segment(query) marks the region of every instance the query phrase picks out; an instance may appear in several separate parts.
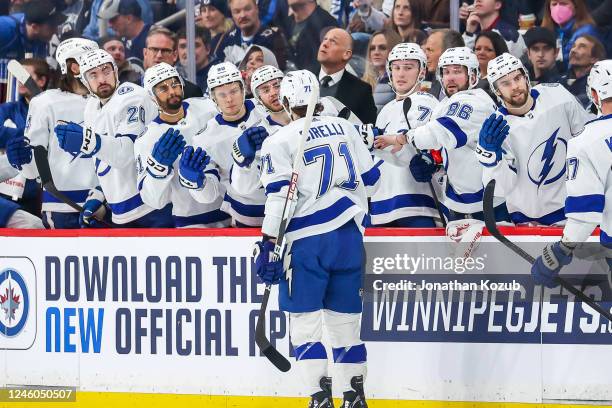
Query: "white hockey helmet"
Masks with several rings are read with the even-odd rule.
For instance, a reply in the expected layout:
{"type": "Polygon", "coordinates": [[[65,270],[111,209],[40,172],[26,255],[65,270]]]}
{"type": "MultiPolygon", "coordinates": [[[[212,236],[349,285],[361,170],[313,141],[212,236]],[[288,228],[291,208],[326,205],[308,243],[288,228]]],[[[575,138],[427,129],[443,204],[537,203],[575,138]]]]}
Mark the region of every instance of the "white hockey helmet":
{"type": "Polygon", "coordinates": [[[184,83],[176,68],[164,62],[162,62],[147,69],[144,76],[143,83],[144,88],[152,99],[157,102],[157,100],[154,91],[154,87],[158,84],[170,78],[177,77],[182,87],[184,87],[184,83]]]}
{"type": "Polygon", "coordinates": [[[593,66],[587,79],[587,94],[592,103],[595,104],[599,112],[601,112],[601,103],[606,99],[612,98],[612,59],[598,61],[593,66]],[[597,105],[593,99],[591,90],[594,90],[598,97],[599,102],[597,105]]]}
{"type": "Polygon", "coordinates": [[[392,81],[391,64],[395,61],[400,61],[415,60],[419,62],[419,68],[420,72],[414,87],[405,95],[408,95],[412,93],[424,79],[426,74],[427,58],[420,46],[414,43],[400,43],[393,47],[393,48],[388,55],[386,66],[386,71],[389,79],[389,83],[394,92],[397,94],[393,85],[392,81]]]}
{"type": "Polygon", "coordinates": [[[489,61],[487,65],[487,79],[492,92],[497,95],[495,84],[499,79],[517,70],[521,70],[525,77],[527,82],[528,88],[529,90],[531,87],[528,71],[520,60],[514,56],[508,53],[504,53],[489,61]]]}
{"type": "Polygon", "coordinates": [[[297,107],[307,106],[313,92],[316,93],[316,101],[319,102],[319,83],[316,76],[311,72],[307,70],[299,70],[290,72],[282,78],[279,96],[281,103],[285,109],[289,109],[297,107]],[[288,106],[285,105],[285,99],[287,104],[288,106]]]}
{"type": "Polygon", "coordinates": [[[243,88],[244,86],[243,79],[241,73],[235,65],[229,62],[222,62],[211,67],[208,74],[207,79],[208,92],[212,97],[212,90],[217,87],[223,85],[235,82],[239,82],[243,88]]]}
{"type": "Polygon", "coordinates": [[[283,72],[279,69],[271,65],[264,65],[264,66],[257,68],[253,73],[251,77],[251,91],[255,98],[258,99],[257,95],[256,90],[259,86],[265,83],[275,79],[282,79],[284,76],[283,72]]]}
{"type": "Polygon", "coordinates": [[[479,64],[476,56],[470,48],[466,47],[457,47],[453,48],[450,48],[443,52],[439,59],[436,74],[438,81],[442,84],[443,67],[451,65],[457,65],[466,66],[468,73],[468,89],[472,89],[477,85],[480,75],[479,64]],[[472,76],[474,76],[475,80],[472,80],[472,76]]]}
{"type": "Polygon", "coordinates": [[[71,38],[61,42],[56,49],[55,58],[59,65],[62,74],[67,75],[67,60],[71,58],[76,59],[82,54],[89,51],[94,50],[99,48],[97,42],[84,38],[71,38]]]}
{"type": "Polygon", "coordinates": [[[118,69],[113,57],[106,51],[102,49],[94,49],[96,50],[89,51],[80,55],[77,60],[80,68],[80,80],[88,90],[92,93],[91,89],[85,75],[88,71],[108,63],[112,65],[115,75],[116,87],[119,87],[118,78],[118,69]]]}

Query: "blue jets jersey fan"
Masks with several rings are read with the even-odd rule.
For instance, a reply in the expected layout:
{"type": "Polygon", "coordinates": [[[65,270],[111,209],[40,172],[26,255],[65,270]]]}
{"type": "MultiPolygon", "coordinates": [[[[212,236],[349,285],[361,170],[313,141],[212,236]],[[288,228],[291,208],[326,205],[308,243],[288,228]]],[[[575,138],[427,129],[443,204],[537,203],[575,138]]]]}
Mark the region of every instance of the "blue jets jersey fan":
{"type": "MultiPolygon", "coordinates": [[[[216,112],[213,104],[198,98],[182,99],[183,91],[182,80],[174,67],[161,62],[147,70],[143,81],[145,88],[151,97],[159,106],[160,114],[148,124],[144,134],[136,140],[134,147],[138,172],[138,186],[143,202],[155,209],[161,209],[171,203],[175,226],[181,228],[192,227],[225,227],[229,225],[229,217],[218,209],[222,201],[222,196],[217,193],[215,202],[203,204],[193,199],[188,190],[181,186],[179,176],[179,156],[185,143],[191,145],[195,135],[204,131],[207,122],[216,112]],[[167,95],[172,92],[172,99],[167,95]]],[[[212,173],[205,177],[216,177],[212,173]]]]}
{"type": "Polygon", "coordinates": [[[488,163],[484,159],[483,180],[485,186],[491,178],[496,180],[496,196],[504,197],[512,221],[517,224],[530,223],[549,225],[561,223],[565,220],[564,203],[566,195],[565,188],[565,163],[568,141],[582,130],[590,116],[567,90],[558,84],[540,84],[531,89],[527,71],[519,60],[510,54],[506,53],[489,62],[488,78],[492,89],[498,96],[502,105],[498,110],[509,126],[509,133],[502,146],[501,160],[494,163],[488,163]],[[523,96],[518,101],[512,99],[512,95],[517,95],[520,89],[523,96]],[[516,85],[511,84],[514,80],[519,81],[516,85]],[[513,87],[506,92],[504,87],[513,87]]]}

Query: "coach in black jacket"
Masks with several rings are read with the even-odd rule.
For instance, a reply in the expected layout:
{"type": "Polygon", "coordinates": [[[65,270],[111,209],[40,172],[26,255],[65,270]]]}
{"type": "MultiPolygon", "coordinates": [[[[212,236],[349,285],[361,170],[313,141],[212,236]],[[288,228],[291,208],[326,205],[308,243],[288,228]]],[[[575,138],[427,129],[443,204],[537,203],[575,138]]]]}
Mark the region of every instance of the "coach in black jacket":
{"type": "Polygon", "coordinates": [[[352,56],[352,39],[349,33],[343,29],[333,28],[326,33],[320,45],[317,58],[321,66],[318,75],[320,83],[320,96],[333,96],[345,105],[364,123],[375,123],[377,111],[374,101],[371,86],[344,69],[352,56]]]}

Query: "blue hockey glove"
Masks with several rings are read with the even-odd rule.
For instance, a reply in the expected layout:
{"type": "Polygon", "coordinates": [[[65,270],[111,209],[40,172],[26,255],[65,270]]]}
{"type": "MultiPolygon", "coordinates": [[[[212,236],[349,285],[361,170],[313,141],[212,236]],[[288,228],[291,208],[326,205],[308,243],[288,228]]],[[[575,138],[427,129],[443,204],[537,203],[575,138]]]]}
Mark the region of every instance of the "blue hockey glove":
{"type": "Polygon", "coordinates": [[[502,115],[498,116],[492,114],[483,124],[479,133],[479,142],[476,148],[476,153],[479,160],[482,165],[489,167],[495,166],[501,159],[502,155],[502,145],[510,130],[509,126],[502,115]]]}
{"type": "Polygon", "coordinates": [[[255,243],[253,254],[255,258],[255,264],[256,272],[260,279],[267,285],[278,284],[284,274],[283,267],[283,258],[277,260],[273,260],[275,243],[270,240],[264,239],[255,243]]]}
{"type": "Polygon", "coordinates": [[[572,259],[571,249],[559,241],[553,244],[548,244],[543,250],[542,255],[538,257],[532,266],[531,273],[534,280],[537,284],[542,284],[550,288],[557,286],[556,279],[562,267],[569,264],[572,259]]]}
{"type": "Polygon", "coordinates": [[[183,137],[178,129],[169,128],[154,145],[151,156],[158,163],[167,167],[171,166],[176,160],[185,147],[186,143],[183,137]]]}
{"type": "Polygon", "coordinates": [[[361,125],[354,125],[357,130],[360,134],[362,138],[364,143],[370,151],[373,149],[373,145],[375,138],[383,134],[384,134],[385,129],[378,128],[371,124],[363,124],[361,125]]]}
{"type": "Polygon", "coordinates": [[[248,167],[254,161],[256,152],[261,149],[262,143],[269,134],[265,128],[261,126],[256,126],[247,129],[237,138],[233,145],[232,152],[232,156],[235,162],[241,167],[248,167]]]}
{"type": "Polygon", "coordinates": [[[84,128],[80,125],[73,122],[70,122],[65,124],[60,124],[55,127],[55,133],[61,149],[75,156],[81,152],[85,155],[82,157],[90,157],[100,149],[101,143],[101,139],[99,135],[93,132],[92,128],[84,128]]]}
{"type": "Polygon", "coordinates": [[[19,170],[22,170],[22,165],[29,163],[32,159],[32,149],[29,144],[29,140],[24,137],[23,134],[20,134],[8,140],[6,146],[6,150],[7,158],[12,167],[19,170]]]}
{"type": "Polygon", "coordinates": [[[106,213],[104,206],[104,196],[101,190],[95,188],[89,191],[85,204],[83,206],[83,210],[80,214],[79,221],[81,228],[95,228],[102,227],[102,224],[93,216],[97,214],[99,218],[103,218],[106,213]]]}
{"type": "Polygon", "coordinates": [[[199,147],[194,151],[193,146],[188,146],[183,153],[179,165],[179,180],[181,185],[189,189],[203,189],[205,182],[204,170],[210,161],[210,156],[208,156],[205,150],[203,150],[199,147]]]}
{"type": "Polygon", "coordinates": [[[431,154],[426,151],[422,151],[413,157],[410,162],[409,167],[411,173],[417,182],[430,182],[434,173],[437,171],[437,167],[431,154]]]}

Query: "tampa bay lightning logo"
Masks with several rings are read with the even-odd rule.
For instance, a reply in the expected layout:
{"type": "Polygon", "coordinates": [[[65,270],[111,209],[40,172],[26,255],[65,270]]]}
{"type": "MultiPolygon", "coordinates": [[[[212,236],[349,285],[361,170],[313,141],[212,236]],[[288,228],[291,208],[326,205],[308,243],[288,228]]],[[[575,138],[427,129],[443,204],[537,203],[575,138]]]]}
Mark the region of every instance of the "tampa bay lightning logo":
{"type": "Polygon", "coordinates": [[[24,327],[28,318],[29,308],[29,298],[28,289],[22,276],[16,269],[6,269],[0,273],[0,334],[10,337],[18,335],[24,327]]]}
{"type": "Polygon", "coordinates": [[[556,138],[560,129],[559,127],[548,139],[536,147],[529,158],[527,165],[528,175],[530,180],[539,187],[553,183],[561,178],[565,175],[565,160],[567,148],[567,141],[561,138],[556,138]]]}
{"type": "Polygon", "coordinates": [[[118,92],[119,95],[123,95],[133,91],[134,89],[133,87],[129,86],[124,86],[119,89],[118,92]]]}

